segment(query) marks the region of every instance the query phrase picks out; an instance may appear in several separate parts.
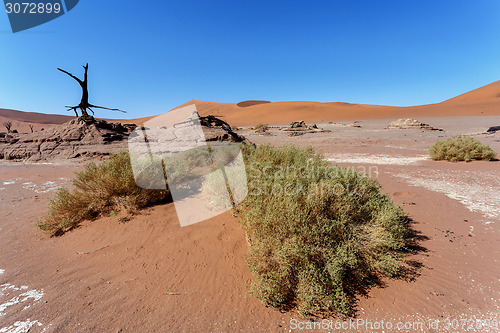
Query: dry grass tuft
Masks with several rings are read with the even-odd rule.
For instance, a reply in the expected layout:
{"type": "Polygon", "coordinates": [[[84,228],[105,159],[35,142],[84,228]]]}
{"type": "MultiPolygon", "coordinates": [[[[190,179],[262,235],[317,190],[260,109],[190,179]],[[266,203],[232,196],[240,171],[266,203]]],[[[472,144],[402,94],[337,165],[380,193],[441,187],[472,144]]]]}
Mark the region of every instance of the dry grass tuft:
{"type": "Polygon", "coordinates": [[[432,159],[437,160],[445,160],[454,162],[461,161],[483,160],[490,161],[495,159],[498,154],[488,146],[482,143],[478,140],[471,137],[463,136],[459,136],[455,138],[450,138],[445,141],[438,141],[429,148],[429,153],[432,159]]]}
{"type": "Polygon", "coordinates": [[[54,235],[59,235],[76,226],[83,220],[96,218],[97,216],[115,214],[119,211],[131,212],[166,200],[168,196],[168,191],[150,190],[138,187],[135,182],[128,152],[120,152],[101,164],[90,163],[86,165],[84,170],[76,173],[73,182],[74,189],[71,191],[60,187],[55,197],[50,203],[49,212],[45,219],[36,223],[39,228],[54,235]]]}

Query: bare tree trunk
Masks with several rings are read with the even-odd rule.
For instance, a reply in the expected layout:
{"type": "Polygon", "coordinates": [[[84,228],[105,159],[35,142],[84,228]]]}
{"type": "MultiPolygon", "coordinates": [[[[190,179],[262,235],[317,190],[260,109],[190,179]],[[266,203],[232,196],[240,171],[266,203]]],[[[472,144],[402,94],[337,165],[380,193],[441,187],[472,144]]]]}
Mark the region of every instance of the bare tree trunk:
{"type": "Polygon", "coordinates": [[[93,105],[89,103],[88,82],[88,63],[84,67],[85,71],[84,73],[84,77],[83,81],[77,77],[70,73],[60,68],[56,68],[60,71],[68,75],[77,81],[81,87],[82,91],[82,96],[80,104],[76,106],[70,107],[72,106],[67,106],[68,110],[73,110],[78,118],[77,108],[81,113],[81,117],[85,118],[89,118],[88,114],[87,109],[91,111],[94,115],[92,108],[98,108],[110,110],[115,111],[126,112],[119,109],[115,109],[104,107],[93,105]]]}

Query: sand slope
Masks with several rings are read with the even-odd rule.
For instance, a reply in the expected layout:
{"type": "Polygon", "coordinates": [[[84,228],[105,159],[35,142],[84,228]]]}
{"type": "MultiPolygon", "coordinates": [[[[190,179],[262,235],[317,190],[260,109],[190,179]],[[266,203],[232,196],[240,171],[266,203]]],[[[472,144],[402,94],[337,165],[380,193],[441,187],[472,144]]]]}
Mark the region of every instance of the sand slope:
{"type": "Polygon", "coordinates": [[[47,128],[67,122],[74,118],[73,116],[51,114],[47,114],[32,112],[26,112],[0,108],[0,132],[6,131],[3,125],[4,122],[11,121],[12,123],[12,129],[16,129],[20,132],[29,132],[30,128],[29,125],[33,125],[35,132],[43,128],[47,128]]]}
{"type": "Polygon", "coordinates": [[[500,103],[500,80],[460,95],[445,101],[444,103],[448,104],[453,103],[462,103],[467,104],[474,103],[472,104],[481,103],[488,103],[493,102],[500,103]]]}
{"type": "Polygon", "coordinates": [[[492,101],[469,103],[444,103],[407,107],[398,107],[340,103],[325,103],[300,101],[292,102],[277,102],[253,105],[243,108],[231,103],[218,103],[193,100],[183,105],[195,104],[201,115],[213,114],[221,116],[229,123],[237,126],[254,125],[261,123],[272,124],[288,124],[293,121],[303,120],[307,122],[323,123],[328,122],[361,120],[362,119],[373,119],[435,117],[489,115],[500,115],[500,100],[492,101]]]}

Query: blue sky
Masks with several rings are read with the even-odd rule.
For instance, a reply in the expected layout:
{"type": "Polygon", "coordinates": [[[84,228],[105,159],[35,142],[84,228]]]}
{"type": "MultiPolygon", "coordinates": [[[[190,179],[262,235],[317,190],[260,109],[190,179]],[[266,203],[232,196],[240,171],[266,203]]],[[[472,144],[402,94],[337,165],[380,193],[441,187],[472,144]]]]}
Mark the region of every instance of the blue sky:
{"type": "Polygon", "coordinates": [[[39,112],[68,114],[63,106],[79,104],[80,92],[77,83],[55,69],[59,66],[81,77],[84,63],[89,62],[90,103],[128,110],[128,115],[101,111],[98,116],[131,118],[162,113],[191,99],[230,102],[255,99],[275,101],[302,100],[326,102],[333,101],[407,106],[439,102],[500,79],[500,0],[375,1],[371,0],[317,1],[218,1],[120,1],[82,0],[73,10],[57,19],[33,29],[13,34],[2,6],[0,17],[0,107],[39,112]]]}

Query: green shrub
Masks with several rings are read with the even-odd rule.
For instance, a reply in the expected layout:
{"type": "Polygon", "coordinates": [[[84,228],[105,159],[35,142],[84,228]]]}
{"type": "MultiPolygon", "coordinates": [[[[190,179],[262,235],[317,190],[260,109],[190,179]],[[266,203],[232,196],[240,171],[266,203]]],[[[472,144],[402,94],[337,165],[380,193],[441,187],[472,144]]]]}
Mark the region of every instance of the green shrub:
{"type": "Polygon", "coordinates": [[[327,311],[336,311],[343,316],[350,313],[354,294],[382,274],[390,276],[396,275],[404,265],[401,252],[405,245],[407,234],[406,218],[404,212],[386,195],[381,193],[379,182],[352,169],[330,165],[310,148],[301,149],[290,146],[275,148],[268,146],[242,146],[246,161],[249,195],[237,209],[240,220],[246,232],[250,250],[247,263],[255,278],[250,291],[265,303],[275,307],[286,309],[296,308],[301,315],[308,316],[327,311]]]}
{"type": "Polygon", "coordinates": [[[490,147],[471,137],[463,136],[459,136],[455,138],[450,138],[445,141],[438,141],[429,148],[429,153],[432,159],[437,160],[446,160],[454,162],[459,161],[464,161],[468,162],[472,160],[485,160],[489,161],[495,159],[497,155],[490,147]]]}
{"type": "Polygon", "coordinates": [[[168,196],[168,191],[142,189],[136,185],[128,152],[120,152],[106,161],[99,164],[91,163],[86,165],[84,170],[76,173],[73,181],[74,191],[60,188],[55,197],[50,203],[49,212],[45,219],[37,223],[38,227],[53,234],[60,234],[74,227],[86,219],[91,219],[104,214],[116,214],[117,211],[124,210],[128,212],[155,204],[165,200],[168,196]]]}
{"type": "Polygon", "coordinates": [[[255,126],[254,129],[257,130],[266,131],[268,130],[268,126],[265,124],[259,124],[255,126]]]}

